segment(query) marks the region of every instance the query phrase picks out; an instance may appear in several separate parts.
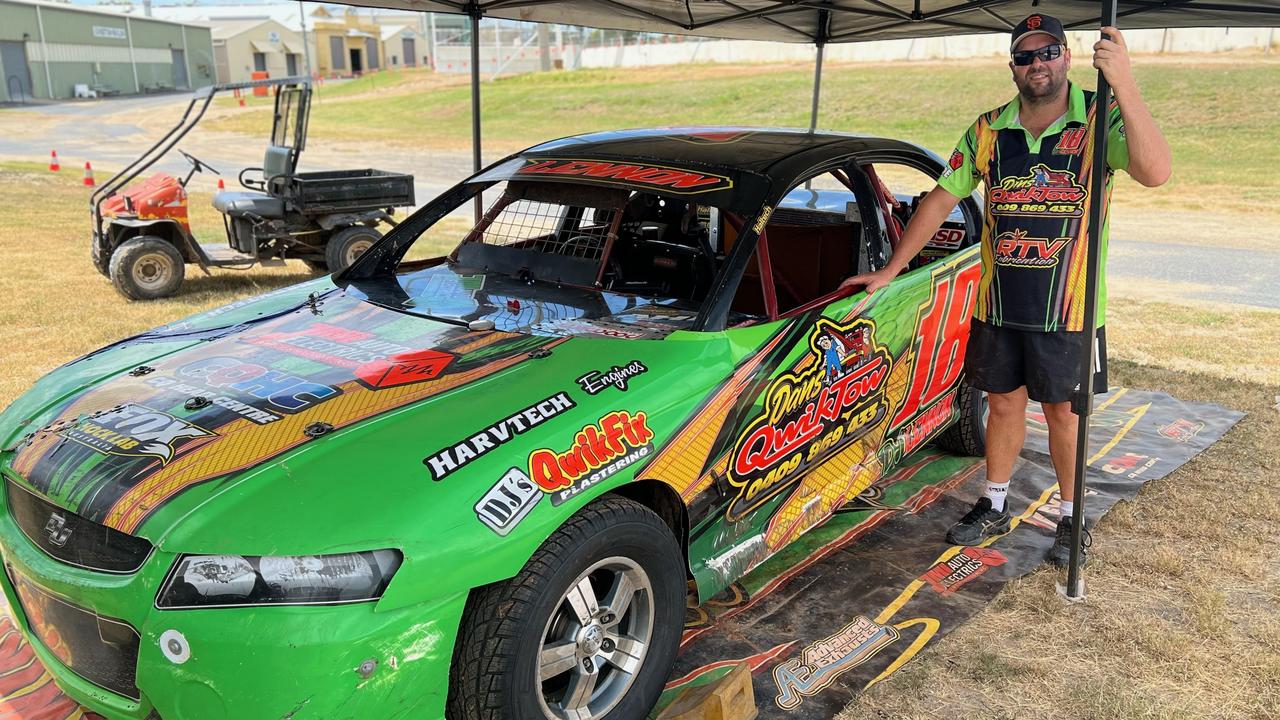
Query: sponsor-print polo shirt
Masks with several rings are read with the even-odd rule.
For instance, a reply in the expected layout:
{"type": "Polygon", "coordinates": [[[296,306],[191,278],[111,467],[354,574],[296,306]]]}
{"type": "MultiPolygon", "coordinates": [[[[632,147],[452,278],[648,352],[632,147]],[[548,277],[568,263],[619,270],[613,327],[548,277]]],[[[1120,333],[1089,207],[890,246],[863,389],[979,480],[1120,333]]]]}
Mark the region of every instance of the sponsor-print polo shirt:
{"type": "MultiPolygon", "coordinates": [[[[968,197],[982,182],[986,187],[981,249],[982,277],[973,318],[999,326],[1032,331],[1078,331],[1083,329],[1088,215],[1091,200],[1088,187],[1092,163],[1094,93],[1069,83],[1069,110],[1036,138],[1019,123],[1019,98],[980,116],[959,141],[937,183],[956,197],[968,197]]],[[[1104,203],[1109,204],[1114,170],[1128,168],[1128,149],[1118,105],[1111,102],[1104,203]]],[[[1106,316],[1105,267],[1108,238],[1106,207],[1100,243],[1097,324],[1102,327],[1106,316]]]]}

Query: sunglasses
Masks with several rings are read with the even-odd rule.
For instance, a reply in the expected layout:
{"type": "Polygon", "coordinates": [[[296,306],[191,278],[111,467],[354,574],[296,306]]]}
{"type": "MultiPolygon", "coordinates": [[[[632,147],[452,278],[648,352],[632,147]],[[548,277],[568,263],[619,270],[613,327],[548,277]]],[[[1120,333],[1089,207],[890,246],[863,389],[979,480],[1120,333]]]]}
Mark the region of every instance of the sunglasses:
{"type": "Polygon", "coordinates": [[[1052,44],[1035,50],[1020,51],[1011,53],[1012,62],[1017,66],[1024,66],[1031,65],[1036,57],[1045,63],[1056,59],[1062,55],[1063,44],[1052,44]]]}

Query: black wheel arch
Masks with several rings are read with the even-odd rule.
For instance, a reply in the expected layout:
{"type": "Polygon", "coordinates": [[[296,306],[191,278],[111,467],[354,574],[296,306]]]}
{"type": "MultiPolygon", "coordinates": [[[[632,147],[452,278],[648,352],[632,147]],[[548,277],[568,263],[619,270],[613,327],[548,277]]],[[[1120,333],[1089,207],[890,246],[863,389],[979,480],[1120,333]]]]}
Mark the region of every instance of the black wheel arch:
{"type": "Polygon", "coordinates": [[[173,244],[182,256],[185,263],[197,263],[201,261],[194,254],[191,240],[176,221],[165,219],[127,222],[113,221],[109,223],[107,233],[107,256],[114,252],[118,246],[138,236],[152,236],[161,238],[173,244]]]}
{"type": "Polygon", "coordinates": [[[669,528],[680,546],[685,560],[685,571],[689,579],[693,576],[688,564],[689,517],[687,508],[680,496],[671,485],[656,479],[641,479],[620,486],[605,494],[619,496],[640,504],[657,514],[669,528]]]}

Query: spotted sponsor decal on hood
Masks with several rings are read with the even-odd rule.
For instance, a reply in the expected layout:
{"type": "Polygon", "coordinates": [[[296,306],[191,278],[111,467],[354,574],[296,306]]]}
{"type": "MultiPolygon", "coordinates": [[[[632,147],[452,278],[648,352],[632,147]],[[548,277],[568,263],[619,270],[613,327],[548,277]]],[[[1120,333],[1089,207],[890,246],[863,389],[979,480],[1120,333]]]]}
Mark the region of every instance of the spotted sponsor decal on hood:
{"type": "Polygon", "coordinates": [[[153,361],[148,372],[123,373],[87,389],[63,404],[53,421],[18,444],[11,467],[39,492],[81,516],[130,533],[158,508],[186,488],[259,465],[310,440],[308,430],[320,422],[337,430],[462,386],[525,361],[531,351],[565,342],[561,339],[492,331],[480,332],[393,312],[344,296],[329,300],[322,316],[303,308],[153,361]]]}

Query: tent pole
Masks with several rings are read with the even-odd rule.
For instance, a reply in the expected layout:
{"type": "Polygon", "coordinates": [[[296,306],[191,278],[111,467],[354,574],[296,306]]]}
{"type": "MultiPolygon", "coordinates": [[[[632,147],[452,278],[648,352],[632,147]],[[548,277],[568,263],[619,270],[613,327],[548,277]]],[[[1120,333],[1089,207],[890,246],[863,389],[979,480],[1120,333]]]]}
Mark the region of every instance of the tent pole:
{"type": "Polygon", "coordinates": [[[826,44],[829,36],[830,10],[818,10],[817,32],[815,38],[817,49],[812,101],[811,118],[809,129],[810,133],[815,132],[819,108],[821,82],[826,44]]]}
{"type": "MultiPolygon", "coordinates": [[[[1073,409],[1079,417],[1075,468],[1071,547],[1065,592],[1068,599],[1077,600],[1083,595],[1080,579],[1081,544],[1083,535],[1085,477],[1087,470],[1089,420],[1093,407],[1093,379],[1097,348],[1092,339],[1096,331],[1096,313],[1101,237],[1104,220],[1107,146],[1109,127],[1110,86],[1099,70],[1095,102],[1092,171],[1090,175],[1090,203],[1083,328],[1091,340],[1085,343],[1077,389],[1073,401],[1073,409]]],[[[1102,26],[1114,26],[1116,22],[1116,0],[1103,0],[1102,26]]]]}
{"type": "Polygon", "coordinates": [[[817,50],[812,98],[811,119],[809,130],[811,133],[815,131],[816,127],[819,109],[821,80],[824,60],[825,44],[817,44],[817,50]]]}
{"type": "MultiPolygon", "coordinates": [[[[482,163],[481,144],[480,63],[480,52],[479,23],[481,16],[481,11],[477,5],[473,4],[468,7],[471,23],[470,64],[471,94],[471,111],[473,146],[473,172],[479,172],[482,163]]],[[[474,203],[475,222],[479,222],[483,214],[483,206],[482,194],[477,194],[474,203]]]]}

